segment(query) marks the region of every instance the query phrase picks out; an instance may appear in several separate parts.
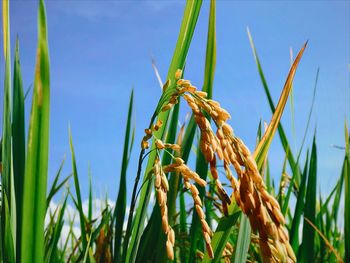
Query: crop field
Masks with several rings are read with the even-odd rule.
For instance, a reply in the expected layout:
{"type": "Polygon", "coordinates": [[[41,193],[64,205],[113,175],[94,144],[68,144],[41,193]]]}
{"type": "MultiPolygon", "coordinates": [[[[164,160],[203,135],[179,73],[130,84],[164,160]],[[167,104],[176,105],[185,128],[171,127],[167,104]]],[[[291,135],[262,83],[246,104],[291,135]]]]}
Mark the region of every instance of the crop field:
{"type": "MultiPolygon", "coordinates": [[[[128,102],[128,107],[119,111],[127,114],[116,121],[125,136],[116,143],[122,154],[119,160],[120,171],[113,171],[113,182],[102,180],[105,185],[117,183],[116,196],[104,192],[101,199],[95,199],[99,177],[90,171],[86,174],[82,173],[78,164],[79,156],[75,150],[85,141],[74,136],[77,125],[72,121],[67,127],[69,151],[54,175],[50,174],[50,149],[55,143],[49,135],[55,127],[50,119],[54,91],[51,84],[52,76],[61,74],[51,69],[55,62],[51,58],[50,25],[44,0],[37,2],[37,40],[34,72],[32,76],[33,84],[23,83],[22,68],[29,68],[21,63],[21,52],[27,43],[21,41],[21,36],[13,43],[10,32],[12,1],[2,0],[3,57],[0,75],[4,87],[1,94],[2,114],[0,152],[0,263],[54,262],[124,262],[128,263],[167,262],[350,262],[350,143],[348,122],[349,112],[338,112],[343,117],[343,140],[334,142],[333,150],[341,153],[341,168],[333,175],[326,191],[321,190],[327,182],[320,177],[317,126],[312,121],[320,70],[313,76],[312,99],[307,103],[308,112],[295,111],[294,81],[302,69],[303,59],[311,48],[307,38],[299,44],[277,96],[272,95],[258,51],[261,47],[255,44],[253,35],[247,27],[247,36],[256,70],[250,74],[258,75],[264,95],[257,99],[267,103],[271,118],[259,121],[254,132],[254,146],[246,142],[247,135],[235,131],[241,122],[249,122],[249,115],[239,117],[215,97],[215,84],[217,55],[220,51],[217,41],[218,23],[217,1],[186,1],[180,25],[174,31],[177,38],[175,49],[162,51],[171,54],[171,61],[163,82],[154,59],[150,64],[159,83],[161,90],[160,96],[153,96],[151,114],[142,120],[135,118],[135,111],[144,109],[134,98],[149,95],[152,90],[127,89],[130,95],[119,99],[128,102]],[[191,64],[186,62],[194,35],[204,33],[196,30],[200,16],[206,16],[205,53],[196,63],[203,63],[203,78],[191,80],[191,64]],[[292,136],[297,114],[303,114],[306,121],[298,148],[292,136]],[[277,170],[273,164],[272,141],[281,147],[283,163],[277,170]],[[281,120],[288,108],[292,114],[291,125],[284,126],[281,120]],[[200,12],[204,5],[209,12],[200,12]],[[140,122],[148,123],[146,127],[141,127],[140,122]],[[25,111],[29,104],[30,112],[25,111]]],[[[92,118],[88,111],[78,118],[92,118]]],[[[106,153],[102,159],[107,163],[110,156],[106,153]]],[[[234,107],[249,107],[249,102],[234,107]]],[[[253,99],[245,97],[245,102],[253,99]]]]}

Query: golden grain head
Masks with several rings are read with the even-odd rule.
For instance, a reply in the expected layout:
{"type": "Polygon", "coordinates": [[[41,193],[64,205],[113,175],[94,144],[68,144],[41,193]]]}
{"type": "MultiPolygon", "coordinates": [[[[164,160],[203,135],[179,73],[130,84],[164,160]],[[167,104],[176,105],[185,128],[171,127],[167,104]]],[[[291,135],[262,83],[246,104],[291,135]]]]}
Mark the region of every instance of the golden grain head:
{"type": "Polygon", "coordinates": [[[184,183],[184,185],[186,189],[190,189],[191,184],[190,184],[188,180],[185,180],[184,183]]]}
{"type": "Polygon", "coordinates": [[[177,144],[171,144],[169,148],[170,148],[175,151],[180,152],[181,150],[181,146],[177,144]]]}
{"type": "Polygon", "coordinates": [[[161,178],[158,173],[157,175],[156,173],[155,178],[154,184],[156,189],[160,188],[161,184],[161,178]]]}
{"type": "Polygon", "coordinates": [[[158,119],[154,127],[154,129],[157,131],[161,126],[162,128],[163,122],[159,119],[158,119]]]}
{"type": "Polygon", "coordinates": [[[167,217],[168,217],[168,211],[167,206],[163,204],[160,208],[161,208],[161,213],[162,217],[163,215],[167,217]]]}
{"type": "Polygon", "coordinates": [[[158,190],[160,191],[157,191],[157,196],[158,202],[160,206],[163,206],[165,202],[163,201],[165,201],[164,192],[162,190],[158,190]]]}
{"type": "Polygon", "coordinates": [[[181,78],[182,74],[182,70],[181,69],[177,69],[175,73],[175,79],[177,80],[181,78]]]}
{"type": "Polygon", "coordinates": [[[158,150],[159,149],[164,149],[165,148],[164,144],[161,140],[157,139],[155,142],[155,144],[158,150]]]}
{"type": "Polygon", "coordinates": [[[297,260],[295,255],[293,249],[289,243],[288,241],[286,244],[285,242],[285,245],[288,255],[293,262],[296,262],[297,260]]]}
{"type": "Polygon", "coordinates": [[[180,165],[184,164],[184,163],[183,159],[179,157],[175,157],[174,159],[175,163],[180,165]]]}
{"type": "Polygon", "coordinates": [[[173,246],[169,240],[167,240],[166,243],[166,248],[167,256],[169,260],[174,260],[174,253],[173,246]]]}
{"type": "Polygon", "coordinates": [[[195,180],[201,187],[205,187],[207,184],[207,182],[201,178],[199,177],[198,176],[195,180]]]}
{"type": "Polygon", "coordinates": [[[168,219],[164,214],[162,217],[162,228],[164,233],[167,233],[169,229],[168,219]]]}
{"type": "Polygon", "coordinates": [[[205,215],[202,209],[202,207],[197,204],[196,203],[195,208],[199,218],[202,219],[206,218],[205,217],[205,215]]]}
{"type": "Polygon", "coordinates": [[[193,196],[193,197],[195,204],[200,205],[198,206],[202,206],[202,202],[199,196],[197,195],[195,196],[193,196]]]}
{"type": "Polygon", "coordinates": [[[176,83],[177,86],[182,86],[182,84],[184,80],[185,79],[178,79],[176,83]]]}
{"type": "Polygon", "coordinates": [[[168,236],[167,234],[168,239],[173,246],[175,245],[175,233],[173,229],[171,227],[168,232],[168,236]]]}
{"type": "Polygon", "coordinates": [[[183,80],[181,84],[181,86],[187,88],[191,86],[191,82],[188,80],[183,80]]]}
{"type": "Polygon", "coordinates": [[[203,235],[204,239],[207,244],[210,244],[211,243],[211,239],[210,235],[206,232],[204,232],[203,235]]]}
{"type": "Polygon", "coordinates": [[[199,91],[195,91],[195,94],[202,98],[206,98],[208,96],[207,92],[199,91]]]}
{"type": "Polygon", "coordinates": [[[229,124],[225,123],[222,125],[222,130],[224,135],[229,136],[231,136],[233,134],[233,130],[231,126],[229,124]]]}
{"type": "Polygon", "coordinates": [[[169,191],[169,184],[167,179],[164,173],[163,173],[161,177],[161,183],[166,192],[169,191]]]}
{"type": "Polygon", "coordinates": [[[142,140],[141,143],[141,148],[144,149],[144,150],[149,148],[149,142],[144,140],[142,140]]]}
{"type": "Polygon", "coordinates": [[[201,221],[203,232],[207,232],[210,236],[212,235],[212,231],[209,226],[205,219],[201,219],[201,221]]]}
{"type": "Polygon", "coordinates": [[[152,130],[148,128],[144,130],[146,135],[147,135],[151,136],[152,134],[152,130]]]}
{"type": "Polygon", "coordinates": [[[202,260],[203,260],[204,256],[204,253],[198,250],[196,252],[196,257],[202,260]]]}
{"type": "Polygon", "coordinates": [[[191,184],[190,189],[192,193],[192,195],[196,196],[199,195],[199,192],[197,188],[194,184],[191,184]]]}
{"type": "Polygon", "coordinates": [[[171,103],[167,103],[169,104],[164,105],[161,110],[162,112],[166,112],[167,111],[173,107],[173,104],[171,103]]]}
{"type": "Polygon", "coordinates": [[[214,258],[214,254],[211,244],[206,243],[206,249],[209,257],[212,259],[214,258]]]}

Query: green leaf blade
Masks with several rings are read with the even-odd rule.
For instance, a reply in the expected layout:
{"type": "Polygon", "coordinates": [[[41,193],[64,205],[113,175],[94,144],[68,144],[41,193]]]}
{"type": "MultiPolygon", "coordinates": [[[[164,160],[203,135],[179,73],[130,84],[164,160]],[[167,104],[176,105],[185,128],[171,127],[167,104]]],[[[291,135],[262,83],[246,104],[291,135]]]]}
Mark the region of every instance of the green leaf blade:
{"type": "Polygon", "coordinates": [[[46,208],[46,197],[48,162],[49,134],[50,98],[50,77],[49,56],[47,36],[46,14],[45,9],[44,2],[40,1],[39,7],[38,26],[39,35],[38,40],[37,59],[34,84],[34,91],[28,138],[27,158],[26,162],[25,173],[23,212],[22,229],[22,239],[21,262],[42,262],[44,259],[44,223],[46,208]]]}
{"type": "MultiPolygon", "coordinates": [[[[316,213],[317,183],[317,158],[316,141],[315,137],[314,137],[310,159],[309,171],[308,180],[305,199],[305,204],[308,204],[304,208],[304,218],[306,217],[311,223],[316,224],[316,213]]],[[[302,242],[299,254],[300,256],[299,260],[303,262],[313,262],[315,254],[315,231],[313,227],[304,219],[303,228],[303,233],[302,242]]]]}
{"type": "Polygon", "coordinates": [[[130,152],[129,153],[130,143],[130,139],[132,135],[132,131],[131,127],[133,107],[133,99],[134,93],[132,89],[130,98],[127,118],[127,122],[125,134],[123,154],[122,161],[122,165],[120,177],[118,196],[116,202],[114,215],[115,219],[115,223],[114,227],[115,231],[114,244],[114,262],[119,262],[121,255],[121,248],[123,232],[123,224],[125,215],[126,205],[126,180],[128,163],[130,152]]]}

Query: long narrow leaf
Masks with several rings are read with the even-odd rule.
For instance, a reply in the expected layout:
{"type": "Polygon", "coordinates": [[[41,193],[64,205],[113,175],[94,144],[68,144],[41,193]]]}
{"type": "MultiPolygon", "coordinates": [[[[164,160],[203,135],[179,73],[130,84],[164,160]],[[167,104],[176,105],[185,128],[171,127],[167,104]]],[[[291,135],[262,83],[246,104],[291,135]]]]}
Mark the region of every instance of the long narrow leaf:
{"type": "Polygon", "coordinates": [[[35,73],[33,101],[30,122],[28,139],[27,158],[25,170],[24,196],[23,207],[22,234],[21,262],[42,262],[44,259],[44,222],[46,207],[47,174],[48,166],[49,130],[50,102],[50,80],[49,57],[45,8],[43,0],[41,0],[39,6],[38,31],[39,31],[36,68],[35,73]]]}
{"type": "Polygon", "coordinates": [[[256,149],[255,148],[254,156],[261,155],[263,157],[258,159],[263,161],[274,136],[275,132],[278,127],[285,106],[288,99],[289,94],[291,90],[294,77],[299,63],[307,44],[306,42],[305,44],[299,52],[293,64],[290,69],[288,76],[283,89],[278,103],[271,120],[267,129],[262,139],[256,149]]]}
{"type": "Polygon", "coordinates": [[[308,118],[303,137],[302,141],[297,157],[296,163],[294,167],[292,167],[292,172],[293,174],[291,179],[289,185],[286,197],[284,199],[284,203],[282,207],[282,212],[285,216],[289,205],[289,201],[292,194],[292,192],[295,187],[295,182],[300,176],[299,162],[300,158],[304,145],[309,127],[312,114],[314,105],[317,86],[319,74],[319,69],[317,69],[313,93],[311,104],[308,116],[308,118]]]}
{"type": "Polygon", "coordinates": [[[77,168],[76,163],[74,148],[73,143],[72,136],[70,128],[69,129],[69,140],[72,158],[72,165],[74,182],[76,193],[76,199],[77,197],[76,206],[78,211],[80,222],[81,240],[82,238],[83,251],[86,251],[87,247],[87,242],[88,244],[86,233],[86,222],[82,206],[82,201],[81,196],[80,185],[79,181],[77,168]]]}
{"type": "Polygon", "coordinates": [[[239,226],[238,240],[237,238],[235,253],[232,255],[231,260],[235,263],[242,263],[246,262],[247,259],[250,242],[251,229],[248,217],[246,215],[242,214],[241,213],[240,228],[239,226]]]}
{"type": "Polygon", "coordinates": [[[7,196],[6,193],[1,193],[3,194],[2,198],[2,208],[4,211],[4,216],[5,220],[3,221],[4,225],[4,232],[2,232],[2,237],[3,245],[5,245],[2,256],[4,257],[3,261],[6,262],[15,262],[15,253],[14,238],[14,234],[11,227],[9,219],[11,215],[10,214],[7,196]]]}
{"type": "Polygon", "coordinates": [[[315,231],[310,224],[309,225],[305,219],[306,218],[315,224],[316,208],[316,198],[317,176],[317,158],[316,141],[315,137],[314,137],[311,155],[310,160],[309,173],[307,186],[305,200],[305,204],[308,204],[304,208],[304,213],[303,234],[299,260],[303,262],[314,262],[315,244],[315,231]]]}
{"type": "MultiPolygon", "coordinates": [[[[251,35],[248,29],[248,35],[252,49],[253,53],[258,69],[259,74],[263,85],[264,90],[266,94],[270,108],[273,114],[276,111],[267,83],[263,72],[257,52],[251,35]]],[[[278,127],[278,131],[281,142],[285,152],[288,153],[288,160],[291,168],[296,167],[296,162],[293,155],[285,133],[283,127],[281,123],[279,123],[278,127]]],[[[296,178],[298,183],[300,178],[296,178]]],[[[296,168],[300,170],[299,166],[296,168]]]]}
{"type": "Polygon", "coordinates": [[[1,195],[7,197],[6,204],[1,206],[1,225],[3,238],[2,247],[2,252],[3,260],[6,262],[10,260],[14,260],[13,254],[17,252],[13,251],[16,247],[16,210],[13,173],[12,166],[12,161],[11,136],[12,132],[11,125],[11,73],[10,66],[11,68],[10,45],[10,34],[9,1],[3,0],[2,6],[3,22],[3,34],[4,52],[5,66],[4,87],[3,110],[2,143],[1,153],[2,157],[1,186],[1,195]],[[9,211],[5,211],[6,208],[9,211]]]}
{"type": "Polygon", "coordinates": [[[49,191],[49,193],[47,197],[47,208],[48,208],[53,197],[57,192],[64,184],[66,182],[67,182],[70,177],[69,175],[66,179],[64,179],[57,187],[58,181],[59,179],[62,171],[65,160],[65,158],[64,158],[61,163],[59,168],[56,174],[55,178],[49,191]]]}
{"type": "Polygon", "coordinates": [[[64,220],[63,218],[66,208],[68,198],[68,194],[66,194],[62,205],[59,211],[52,236],[52,239],[50,243],[50,247],[48,251],[45,256],[45,262],[50,263],[50,262],[54,262],[59,252],[59,250],[58,243],[61,236],[62,230],[64,224],[64,220]]]}
{"type": "Polygon", "coordinates": [[[345,156],[343,173],[345,178],[344,183],[345,181],[345,192],[344,201],[345,205],[344,222],[345,222],[344,227],[345,252],[345,262],[350,262],[350,150],[349,143],[350,145],[349,133],[347,125],[345,125],[345,131],[346,137],[345,135],[346,145],[346,152],[345,156]]]}
{"type": "Polygon", "coordinates": [[[308,174],[308,169],[309,155],[307,152],[307,155],[304,170],[302,174],[302,176],[298,194],[293,218],[290,231],[289,233],[290,235],[290,242],[292,247],[293,247],[295,254],[297,254],[299,246],[299,228],[301,220],[302,215],[304,210],[305,200],[304,202],[305,197],[305,193],[306,185],[308,174]]]}
{"type": "MultiPolygon", "coordinates": [[[[14,66],[13,95],[13,108],[12,131],[13,155],[13,167],[15,188],[16,204],[17,209],[16,213],[17,217],[17,223],[22,221],[23,192],[24,177],[25,165],[25,134],[24,99],[23,90],[22,79],[19,56],[19,42],[17,38],[16,45],[14,66]]],[[[20,259],[21,235],[21,224],[17,224],[16,243],[16,258],[20,259]]]]}
{"type": "Polygon", "coordinates": [[[119,262],[121,255],[121,249],[123,229],[124,220],[126,207],[126,186],[127,188],[126,179],[129,156],[130,138],[132,134],[131,121],[132,123],[133,101],[133,95],[134,93],[132,89],[130,98],[127,118],[125,135],[122,162],[122,166],[120,176],[119,188],[117,200],[116,202],[114,214],[115,218],[115,224],[114,229],[115,227],[114,246],[114,262],[119,262]]]}

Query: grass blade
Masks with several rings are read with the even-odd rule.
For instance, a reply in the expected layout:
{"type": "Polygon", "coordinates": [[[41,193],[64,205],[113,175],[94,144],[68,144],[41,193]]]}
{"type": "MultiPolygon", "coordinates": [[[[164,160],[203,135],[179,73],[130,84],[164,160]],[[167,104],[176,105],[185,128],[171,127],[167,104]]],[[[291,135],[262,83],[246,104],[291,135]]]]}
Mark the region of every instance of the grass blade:
{"type": "Polygon", "coordinates": [[[83,210],[82,205],[80,186],[77,169],[75,155],[73,143],[72,136],[70,128],[69,129],[69,140],[72,158],[72,165],[74,182],[76,193],[76,206],[79,214],[80,224],[81,236],[83,248],[85,252],[87,248],[87,244],[86,227],[86,221],[83,210]]]}
{"type": "Polygon", "coordinates": [[[305,199],[305,204],[308,204],[304,208],[303,237],[299,255],[299,260],[303,262],[314,262],[315,246],[315,231],[310,224],[308,224],[305,218],[309,219],[315,225],[316,204],[316,200],[317,174],[317,158],[316,141],[315,137],[314,137],[310,159],[309,171],[308,180],[305,199]]]}
{"type": "Polygon", "coordinates": [[[349,146],[350,142],[348,128],[346,124],[345,127],[345,131],[346,137],[345,135],[346,145],[346,151],[344,163],[343,175],[345,179],[344,181],[345,183],[345,192],[344,201],[345,205],[344,222],[345,222],[344,227],[345,252],[345,262],[350,262],[350,206],[350,153],[350,148],[349,146]]]}
{"type": "Polygon", "coordinates": [[[269,125],[262,139],[258,145],[254,153],[255,158],[258,154],[263,156],[258,160],[264,161],[268,150],[280,121],[281,117],[289,96],[292,86],[293,81],[297,68],[302,56],[307,44],[307,41],[299,52],[293,64],[290,69],[288,76],[283,89],[278,103],[271,120],[269,125]]]}
{"type": "Polygon", "coordinates": [[[304,209],[304,201],[306,192],[305,192],[308,173],[309,154],[307,152],[306,159],[304,170],[302,174],[301,181],[298,194],[293,218],[290,231],[289,233],[290,235],[290,243],[294,250],[295,254],[297,254],[299,246],[299,228],[301,220],[301,217],[303,213],[304,209]]]}
{"type": "Polygon", "coordinates": [[[298,153],[296,162],[295,167],[292,167],[292,170],[293,174],[291,179],[289,185],[286,197],[285,197],[283,206],[282,207],[282,212],[285,216],[286,214],[288,209],[290,197],[291,197],[292,191],[295,187],[295,181],[300,177],[299,162],[306,138],[307,132],[309,128],[311,118],[313,110],[314,105],[317,86],[319,74],[319,67],[317,70],[314,87],[312,99],[307,122],[304,133],[301,145],[298,153]]]}
{"type": "Polygon", "coordinates": [[[5,219],[3,222],[5,224],[3,229],[6,230],[1,234],[5,235],[2,238],[5,246],[2,252],[3,254],[3,262],[15,262],[15,254],[14,237],[14,233],[12,232],[12,228],[10,224],[10,214],[7,196],[6,193],[3,193],[2,207],[4,211],[4,217],[1,217],[5,219]]]}
{"type": "Polygon", "coordinates": [[[47,208],[48,208],[53,197],[62,187],[68,180],[71,177],[69,176],[67,177],[57,186],[59,178],[61,174],[65,160],[65,158],[64,158],[61,163],[59,168],[56,174],[55,178],[51,187],[49,191],[49,193],[47,197],[47,208]]]}
{"type": "Polygon", "coordinates": [[[88,168],[89,182],[89,187],[88,204],[88,222],[90,223],[92,220],[93,206],[92,208],[93,203],[92,190],[92,182],[91,169],[90,164],[88,168]]]}
{"type": "MultiPolygon", "coordinates": [[[[263,85],[264,90],[266,94],[270,108],[273,114],[276,111],[267,83],[263,72],[253,40],[248,28],[248,35],[252,49],[253,53],[258,69],[259,74],[263,85]]],[[[297,169],[299,169],[301,175],[301,173],[300,168],[296,166],[296,162],[293,155],[287,138],[282,125],[280,122],[278,126],[278,131],[280,138],[281,142],[285,152],[288,153],[288,158],[289,164],[291,168],[297,167],[297,169]]],[[[300,181],[299,178],[296,178],[298,183],[300,181]]]]}
{"type": "Polygon", "coordinates": [[[58,243],[61,235],[64,222],[63,218],[65,211],[67,203],[68,198],[68,194],[66,194],[62,205],[59,211],[59,212],[52,235],[50,244],[49,249],[45,256],[45,262],[49,263],[50,262],[55,262],[59,253],[59,250],[58,243]]]}
{"type": "MultiPolygon", "coordinates": [[[[24,99],[23,90],[22,79],[19,56],[19,43],[18,38],[16,42],[15,56],[14,69],[13,92],[13,108],[12,131],[13,155],[13,171],[17,211],[16,212],[17,218],[16,222],[22,222],[22,216],[23,196],[24,173],[25,171],[25,126],[24,99]]],[[[16,233],[16,257],[20,260],[21,234],[21,224],[17,224],[16,233]]]]}
{"type": "MultiPolygon", "coordinates": [[[[342,263],[343,263],[343,261],[339,254],[331,244],[328,240],[326,236],[307,218],[305,218],[306,222],[316,231],[321,238],[326,244],[329,250],[334,254],[337,259],[337,262],[342,263]]],[[[320,252],[323,253],[322,249],[320,252]]]]}
{"type": "Polygon", "coordinates": [[[250,242],[251,229],[248,217],[246,215],[242,214],[241,213],[241,218],[238,236],[238,238],[236,242],[236,246],[235,253],[231,256],[231,261],[235,263],[243,263],[247,261],[248,252],[249,248],[250,242]]]}
{"type": "Polygon", "coordinates": [[[39,35],[38,40],[37,58],[35,74],[32,108],[29,128],[27,156],[25,171],[25,175],[23,207],[22,235],[21,262],[42,262],[44,259],[44,221],[46,209],[46,194],[47,182],[48,160],[49,136],[50,97],[50,79],[49,56],[47,36],[46,13],[43,0],[41,0],[39,5],[38,28],[39,35]]]}
{"type": "Polygon", "coordinates": [[[1,206],[1,219],[2,237],[3,241],[1,245],[2,249],[2,254],[4,261],[15,260],[16,238],[16,213],[15,190],[12,164],[13,160],[12,157],[11,136],[12,132],[11,121],[11,73],[10,66],[11,68],[10,49],[10,38],[9,1],[3,0],[2,12],[3,16],[3,33],[4,53],[5,65],[4,88],[3,111],[2,141],[1,154],[2,161],[1,182],[1,195],[4,196],[4,205],[1,206]]]}
{"type": "Polygon", "coordinates": [[[133,107],[133,97],[134,93],[132,89],[130,98],[127,119],[125,135],[122,162],[122,166],[120,175],[120,179],[118,195],[115,207],[114,215],[115,219],[114,232],[115,230],[114,243],[114,262],[119,262],[121,255],[121,249],[123,229],[123,224],[125,215],[126,205],[126,176],[130,151],[129,153],[130,142],[130,138],[132,134],[132,130],[131,126],[133,107]]]}

